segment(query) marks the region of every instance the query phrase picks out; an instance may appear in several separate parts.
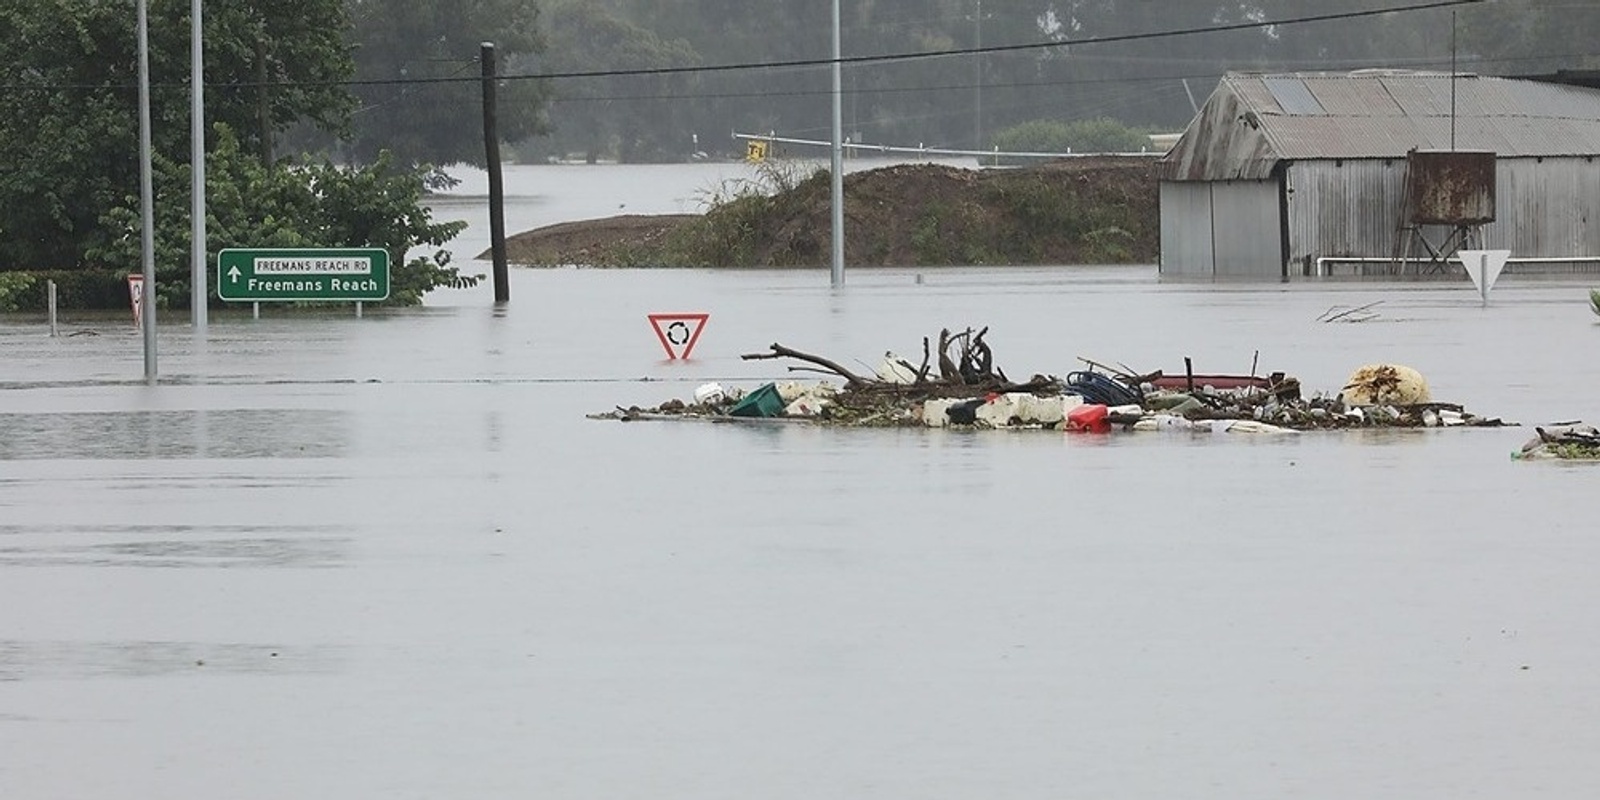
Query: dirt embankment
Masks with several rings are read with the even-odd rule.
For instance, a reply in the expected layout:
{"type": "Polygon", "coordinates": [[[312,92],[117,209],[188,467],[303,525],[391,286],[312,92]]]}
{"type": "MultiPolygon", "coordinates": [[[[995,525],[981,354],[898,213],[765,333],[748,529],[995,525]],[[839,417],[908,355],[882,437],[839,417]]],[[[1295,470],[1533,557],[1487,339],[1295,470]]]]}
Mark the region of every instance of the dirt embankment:
{"type": "MultiPolygon", "coordinates": [[[[965,169],[933,164],[898,165],[847,174],[844,184],[846,261],[853,266],[1001,265],[1154,262],[1159,244],[1155,158],[1109,156],[1076,158],[1013,169],[965,169]]],[[[783,191],[730,201],[702,215],[621,216],[553,225],[515,235],[507,241],[512,263],[534,266],[826,266],[831,258],[831,194],[827,174],[821,172],[783,191]]]]}

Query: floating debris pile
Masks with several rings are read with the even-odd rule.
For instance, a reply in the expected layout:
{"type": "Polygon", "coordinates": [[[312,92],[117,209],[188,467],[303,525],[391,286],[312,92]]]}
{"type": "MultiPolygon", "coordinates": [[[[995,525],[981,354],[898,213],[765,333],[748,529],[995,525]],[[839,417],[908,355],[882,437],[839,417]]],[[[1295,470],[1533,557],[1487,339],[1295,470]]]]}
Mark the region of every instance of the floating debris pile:
{"type": "Polygon", "coordinates": [[[995,363],[983,330],[940,331],[936,349],[926,337],[918,364],[889,352],[870,374],[854,371],[832,360],[774,343],[767,352],[742,355],[743,360],[787,359],[801,363],[789,371],[823,373],[843,381],[774,381],[747,392],[713,383],[698,387],[691,402],[673,399],[652,408],[620,408],[590,418],[629,420],[668,419],[738,422],[800,422],[861,427],[941,427],[1057,429],[1102,432],[1116,429],[1270,433],[1359,428],[1491,427],[1507,424],[1498,419],[1469,414],[1461,405],[1433,401],[1425,379],[1412,367],[1375,363],[1356,370],[1336,394],[1304,397],[1299,380],[1280,371],[1264,376],[1194,374],[1186,358],[1184,374],[1141,373],[1080,358],[1088,368],[1068,373],[1065,378],[1039,373],[1025,381],[1013,382],[995,363]]]}
{"type": "Polygon", "coordinates": [[[1511,455],[1514,460],[1538,460],[1551,459],[1589,461],[1600,461],[1600,433],[1594,426],[1575,422],[1568,422],[1555,425],[1535,428],[1536,435],[1511,455]]]}

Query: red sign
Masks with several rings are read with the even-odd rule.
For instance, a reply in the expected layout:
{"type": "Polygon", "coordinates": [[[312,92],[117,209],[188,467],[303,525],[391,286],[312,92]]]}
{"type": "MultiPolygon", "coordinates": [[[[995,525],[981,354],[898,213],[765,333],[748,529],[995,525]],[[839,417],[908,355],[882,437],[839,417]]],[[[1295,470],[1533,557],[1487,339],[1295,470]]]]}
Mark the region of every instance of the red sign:
{"type": "Polygon", "coordinates": [[[660,342],[666,351],[669,359],[688,359],[698,339],[709,316],[708,312],[696,313],[652,313],[647,316],[660,342]]]}

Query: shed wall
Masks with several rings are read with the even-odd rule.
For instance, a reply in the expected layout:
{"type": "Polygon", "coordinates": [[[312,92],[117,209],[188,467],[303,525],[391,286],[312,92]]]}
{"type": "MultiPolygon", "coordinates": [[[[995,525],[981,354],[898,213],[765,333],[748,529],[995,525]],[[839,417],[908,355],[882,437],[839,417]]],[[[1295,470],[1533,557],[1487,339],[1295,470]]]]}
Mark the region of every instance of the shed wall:
{"type": "MultiPolygon", "coordinates": [[[[1403,209],[1405,158],[1387,159],[1315,160],[1291,162],[1287,173],[1290,272],[1297,273],[1320,257],[1391,257],[1395,251],[1403,209]]],[[[1516,258],[1550,258],[1600,256],[1600,225],[1589,224],[1600,219],[1600,160],[1590,157],[1500,159],[1496,166],[1497,221],[1482,226],[1479,247],[1510,250],[1516,258]]],[[[1424,234],[1430,242],[1441,243],[1449,229],[1441,226],[1423,226],[1424,234]]]]}
{"type": "Polygon", "coordinates": [[[1498,172],[1498,220],[1485,227],[1485,247],[1511,249],[1513,257],[1600,257],[1600,157],[1501,160],[1498,172]]]}
{"type": "MultiPolygon", "coordinates": [[[[1291,163],[1286,174],[1288,199],[1289,259],[1296,273],[1319,257],[1388,257],[1393,254],[1397,231],[1403,212],[1403,196],[1406,159],[1329,160],[1303,161],[1291,163]]],[[[1430,240],[1439,240],[1438,236],[1429,234],[1430,240]]]]}
{"type": "Polygon", "coordinates": [[[1211,184],[1207,182],[1178,182],[1162,181],[1159,186],[1159,206],[1161,235],[1160,256],[1160,274],[1184,277],[1212,277],[1215,273],[1212,245],[1211,204],[1211,184]]]}
{"type": "Polygon", "coordinates": [[[1217,277],[1274,279],[1283,277],[1284,260],[1282,249],[1281,216],[1278,182],[1274,180],[1260,181],[1237,181],[1212,183],[1214,257],[1217,277]]]}
{"type": "Polygon", "coordinates": [[[1160,184],[1161,274],[1182,277],[1280,279],[1284,271],[1278,181],[1262,181],[1184,182],[1164,181],[1160,184]]]}

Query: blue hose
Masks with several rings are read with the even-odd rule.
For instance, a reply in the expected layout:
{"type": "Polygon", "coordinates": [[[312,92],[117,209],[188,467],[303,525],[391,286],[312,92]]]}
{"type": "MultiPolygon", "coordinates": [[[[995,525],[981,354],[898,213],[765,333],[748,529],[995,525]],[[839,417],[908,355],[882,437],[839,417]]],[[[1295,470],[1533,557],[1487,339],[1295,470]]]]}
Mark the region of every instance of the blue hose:
{"type": "Polygon", "coordinates": [[[1068,374],[1066,378],[1067,391],[1080,395],[1088,402],[1110,406],[1129,405],[1143,405],[1142,391],[1128,386],[1106,375],[1090,371],[1077,371],[1068,374]]]}

